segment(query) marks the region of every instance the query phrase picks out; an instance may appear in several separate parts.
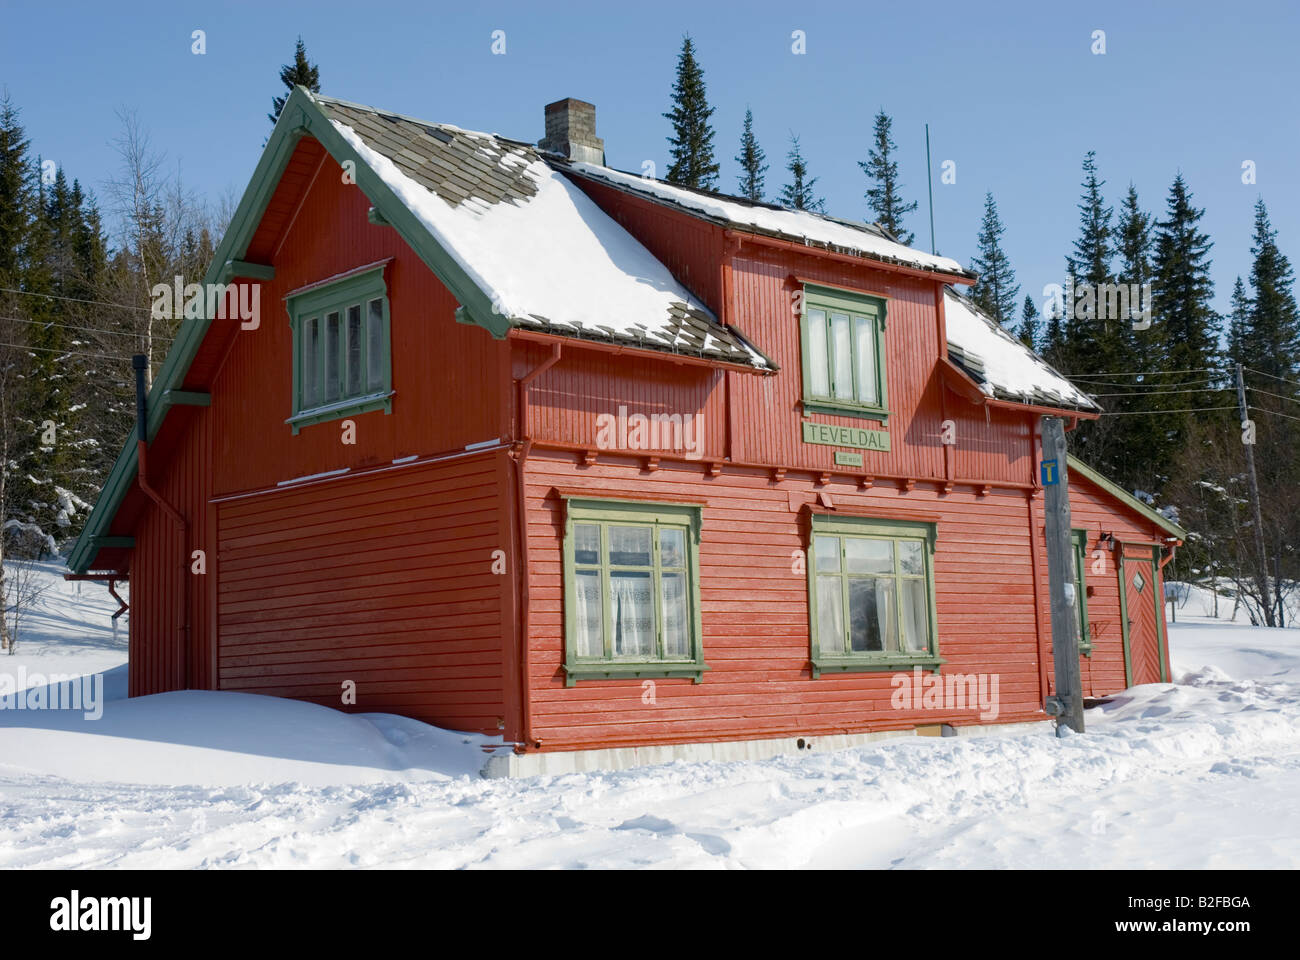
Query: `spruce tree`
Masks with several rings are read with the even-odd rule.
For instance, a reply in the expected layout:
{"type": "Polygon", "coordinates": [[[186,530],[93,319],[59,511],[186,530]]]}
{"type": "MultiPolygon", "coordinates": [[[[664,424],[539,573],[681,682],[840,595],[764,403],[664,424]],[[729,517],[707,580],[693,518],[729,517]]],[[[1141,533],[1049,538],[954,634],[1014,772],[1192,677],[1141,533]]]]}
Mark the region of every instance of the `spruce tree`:
{"type": "Polygon", "coordinates": [[[1230,310],[1228,318],[1227,343],[1228,358],[1233,368],[1237,364],[1249,365],[1250,360],[1246,352],[1246,334],[1250,321],[1252,305],[1241,276],[1237,275],[1230,300],[1230,310]]]}
{"type": "MultiPolygon", "coordinates": [[[[30,160],[27,154],[29,143],[19,119],[19,112],[6,91],[0,97],[0,287],[17,288],[21,270],[22,251],[33,213],[32,208],[30,160]]],[[[10,304],[13,295],[0,293],[0,304],[10,304]]],[[[14,315],[13,309],[8,309],[5,315],[14,315]]]]}
{"type": "Polygon", "coordinates": [[[1114,366],[1116,318],[1103,318],[1098,296],[1102,287],[1111,283],[1112,237],[1113,208],[1105,206],[1101,190],[1105,182],[1098,177],[1094,151],[1088,151],[1083,162],[1083,190],[1078,207],[1080,215],[1080,234],[1073,246],[1073,255],[1067,258],[1067,272],[1074,284],[1074,304],[1071,317],[1066,320],[1065,340],[1066,370],[1073,375],[1120,368],[1114,366]]]}
{"type": "Polygon", "coordinates": [[[1197,405],[1180,402],[1195,395],[1166,394],[1161,386],[1186,380],[1161,376],[1165,353],[1163,327],[1154,321],[1145,329],[1134,329],[1143,322],[1143,309],[1150,304],[1143,286],[1151,282],[1152,216],[1141,209],[1136,189],[1131,183],[1117,214],[1113,238],[1117,264],[1116,281],[1130,292],[1130,315],[1111,322],[1104,328],[1108,334],[1107,371],[1146,371],[1142,376],[1118,378],[1132,387],[1111,392],[1142,395],[1109,397],[1103,401],[1109,413],[1118,414],[1097,430],[1105,429],[1104,466],[1128,489],[1159,490],[1169,465],[1160,459],[1166,454],[1163,438],[1164,410],[1197,405]],[[1136,290],[1138,301],[1131,297],[1136,290]]]}
{"type": "Polygon", "coordinates": [[[868,161],[859,161],[859,165],[869,179],[870,185],[865,194],[869,208],[877,223],[904,244],[910,246],[915,236],[904,228],[903,217],[917,209],[916,201],[907,203],[902,200],[897,160],[893,158],[896,146],[891,137],[891,118],[882,110],[875,116],[874,133],[874,144],[869,151],[868,161]]]}
{"type": "Polygon", "coordinates": [[[1040,333],[1041,322],[1032,295],[1026,294],[1023,303],[1021,323],[1018,331],[1018,335],[1022,342],[1032,350],[1037,349],[1040,333]]]}
{"type": "Polygon", "coordinates": [[[671,183],[703,190],[716,190],[720,166],[714,159],[713,148],[714,131],[708,120],[715,111],[707,102],[703,72],[696,59],[693,40],[687,34],[679,55],[670,111],[662,115],[671,121],[674,134],[668,138],[672,162],[665,179],[671,183]]]}
{"type": "Polygon", "coordinates": [[[289,95],[298,84],[315,93],[320,92],[319,67],[308,60],[306,49],[301,36],[296,41],[293,63],[282,66],[279,77],[286,89],[285,95],[273,97],[273,111],[267,115],[272,124],[276,123],[289,95]]]}
{"type": "Polygon", "coordinates": [[[1005,230],[999,217],[993,195],[987,192],[984,212],[978,239],[979,254],[972,259],[972,267],[980,277],[970,293],[971,300],[1003,326],[1010,328],[1014,323],[1015,304],[1021,287],[1015,281],[1015,274],[999,242],[1005,230]]]}
{"type": "Polygon", "coordinates": [[[791,148],[788,156],[787,169],[791,175],[791,182],[781,188],[781,202],[786,206],[797,210],[820,211],[824,210],[824,199],[816,196],[812,190],[818,178],[809,178],[807,164],[801,153],[798,137],[791,133],[791,148]]]}
{"type": "Polygon", "coordinates": [[[740,148],[740,152],[735,159],[742,169],[742,173],[738,180],[740,195],[752,201],[759,202],[763,201],[764,175],[769,166],[765,162],[765,154],[759,145],[752,129],[752,110],[747,108],[745,116],[740,148]]]}
{"type": "Polygon", "coordinates": [[[1204,369],[1214,365],[1217,352],[1219,319],[1212,307],[1213,283],[1210,277],[1210,238],[1198,228],[1205,211],[1193,207],[1191,194],[1182,175],[1178,174],[1170,188],[1165,219],[1157,223],[1154,255],[1152,267],[1156,322],[1162,323],[1167,345],[1166,370],[1204,369]]]}
{"type": "Polygon", "coordinates": [[[1250,278],[1252,294],[1248,319],[1244,332],[1242,350],[1246,365],[1275,378],[1293,379],[1300,370],[1300,315],[1293,289],[1294,274],[1288,259],[1279,249],[1276,242],[1277,232],[1272,228],[1263,199],[1258,199],[1255,206],[1254,235],[1251,250],[1253,257],[1250,278]]]}
{"type": "MultiPolygon", "coordinates": [[[[1192,206],[1192,196],[1180,172],[1174,179],[1167,198],[1166,217],[1156,223],[1152,271],[1154,324],[1158,324],[1163,345],[1163,369],[1170,377],[1185,379],[1196,378],[1194,371],[1204,371],[1219,366],[1219,318],[1212,306],[1213,284],[1210,278],[1210,238],[1198,228],[1204,212],[1192,206]]],[[[1190,414],[1179,411],[1194,407],[1217,405],[1205,402],[1207,393],[1143,397],[1148,409],[1157,410],[1143,455],[1160,471],[1145,489],[1159,490],[1176,453],[1185,445],[1190,433],[1190,414]]]]}

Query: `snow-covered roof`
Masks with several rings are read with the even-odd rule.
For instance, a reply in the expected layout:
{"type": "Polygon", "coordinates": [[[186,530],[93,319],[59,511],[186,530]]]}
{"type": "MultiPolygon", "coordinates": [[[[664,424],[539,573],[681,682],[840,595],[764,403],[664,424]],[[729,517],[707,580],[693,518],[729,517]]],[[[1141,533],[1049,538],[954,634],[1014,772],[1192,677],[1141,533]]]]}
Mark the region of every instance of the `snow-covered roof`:
{"type": "Polygon", "coordinates": [[[734,228],[760,233],[832,250],[936,272],[970,276],[957,261],[914,249],[892,239],[876,225],[841,219],[809,211],[797,210],[699,191],[586,162],[568,162],[557,166],[665,202],[677,205],[697,215],[734,228]]]}
{"type": "Polygon", "coordinates": [[[1095,411],[1101,409],[1094,401],[994,320],[986,315],[967,298],[946,287],[945,318],[950,359],[974,379],[987,396],[1018,402],[1095,411]]]}
{"type": "Polygon", "coordinates": [[[336,130],[400,200],[512,326],[691,355],[770,370],[773,365],[738,332],[720,323],[703,303],[675,279],[666,266],[565,176],[550,167],[530,145],[492,135],[417,120],[315,95],[336,130]]]}

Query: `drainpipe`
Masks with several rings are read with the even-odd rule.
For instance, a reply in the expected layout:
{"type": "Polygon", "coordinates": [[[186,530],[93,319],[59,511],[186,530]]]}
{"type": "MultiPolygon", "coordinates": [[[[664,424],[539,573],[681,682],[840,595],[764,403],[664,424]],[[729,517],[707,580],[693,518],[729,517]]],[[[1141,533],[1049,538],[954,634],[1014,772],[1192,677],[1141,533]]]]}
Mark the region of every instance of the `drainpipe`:
{"type": "Polygon", "coordinates": [[[520,721],[519,742],[524,750],[541,745],[531,739],[529,665],[530,596],[525,470],[533,443],[527,428],[528,402],[528,389],[532,382],[560,360],[562,348],[561,342],[554,342],[550,356],[517,382],[518,395],[516,433],[518,440],[514,454],[516,485],[516,528],[519,541],[517,572],[519,587],[519,605],[518,649],[520,685],[520,721]]]}
{"type": "Polygon", "coordinates": [[[147,461],[148,440],[147,435],[147,406],[145,386],[145,372],[148,361],[145,355],[137,354],[132,357],[136,385],[138,484],[142,492],[151,500],[172,520],[177,532],[181,575],[181,589],[175,592],[178,599],[177,628],[181,647],[180,652],[181,674],[179,689],[189,689],[190,660],[188,610],[189,606],[189,579],[185,570],[185,552],[187,537],[187,526],[184,517],[151,486],[148,476],[147,461]]]}

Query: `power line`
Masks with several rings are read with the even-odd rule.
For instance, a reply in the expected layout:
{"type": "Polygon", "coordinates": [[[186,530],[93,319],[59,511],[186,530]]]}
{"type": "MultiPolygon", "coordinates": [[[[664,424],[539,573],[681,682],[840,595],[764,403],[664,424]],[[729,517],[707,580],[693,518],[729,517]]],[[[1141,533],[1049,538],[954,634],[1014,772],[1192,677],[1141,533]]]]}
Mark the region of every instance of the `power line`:
{"type": "Polygon", "coordinates": [[[113,355],[100,354],[69,350],[59,350],[5,342],[0,342],[0,347],[7,347],[23,351],[35,351],[51,353],[63,356],[78,356],[117,361],[130,364],[132,358],[113,355]]]}
{"type": "Polygon", "coordinates": [[[1194,373],[1224,373],[1219,368],[1190,368],[1182,370],[1157,370],[1118,372],[1100,372],[1071,376],[1070,379],[1083,379],[1107,376],[1149,376],[1194,373]]]}
{"type": "Polygon", "coordinates": [[[1247,409],[1293,420],[1300,422],[1300,417],[1290,415],[1279,412],[1253,406],[1248,406],[1247,409]]]}
{"type": "MultiPolygon", "coordinates": [[[[49,321],[33,320],[16,317],[0,316],[0,320],[10,321],[44,327],[50,326],[99,334],[123,336],[141,339],[145,339],[145,334],[126,331],[115,331],[60,323],[55,321],[49,321]]],[[[171,342],[174,338],[157,334],[153,334],[151,339],[171,342]]]]}
{"type": "Polygon", "coordinates": [[[1300,386],[1300,382],[1294,381],[1272,374],[1266,372],[1243,366],[1244,370],[1274,379],[1283,382],[1297,386],[1300,386]]]}
{"type": "Polygon", "coordinates": [[[1159,390],[1119,393],[1094,394],[1090,395],[1098,398],[1113,397],[1154,396],[1181,394],[1193,394],[1219,392],[1234,389],[1230,387],[1222,387],[1212,388],[1207,386],[1202,388],[1192,389],[1159,390]]]}
{"type": "Polygon", "coordinates": [[[110,302],[68,297],[0,287],[0,292],[4,292],[48,299],[114,307],[137,312],[149,312],[149,308],[135,306],[110,302]]]}
{"type": "Polygon", "coordinates": [[[1271,397],[1295,403],[1300,403],[1300,399],[1270,392],[1255,387],[1247,386],[1246,389],[1251,392],[1265,395],[1271,397]]]}
{"type": "Polygon", "coordinates": [[[1234,406],[1227,407],[1199,408],[1168,410],[1126,411],[1102,412],[1101,416],[1145,415],[1152,416],[1181,413],[1202,412],[1207,412],[1238,409],[1234,406]]]}
{"type": "Polygon", "coordinates": [[[1211,382],[1208,378],[1197,378],[1190,380],[1171,383],[1120,382],[1114,381],[1091,380],[1085,377],[1067,378],[1081,387],[1105,386],[1127,388],[1148,387],[1157,388],[1189,386],[1203,382],[1211,382]]]}

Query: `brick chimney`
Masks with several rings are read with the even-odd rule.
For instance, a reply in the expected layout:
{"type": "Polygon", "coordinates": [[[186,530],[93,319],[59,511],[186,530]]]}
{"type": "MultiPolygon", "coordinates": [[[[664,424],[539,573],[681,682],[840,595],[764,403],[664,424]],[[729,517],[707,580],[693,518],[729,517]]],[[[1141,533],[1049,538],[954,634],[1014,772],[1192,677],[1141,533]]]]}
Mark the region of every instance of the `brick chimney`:
{"type": "Polygon", "coordinates": [[[604,165],[604,141],[595,135],[595,105],[580,100],[569,98],[545,105],[545,136],[537,145],[542,151],[557,154],[571,160],[604,165]]]}

